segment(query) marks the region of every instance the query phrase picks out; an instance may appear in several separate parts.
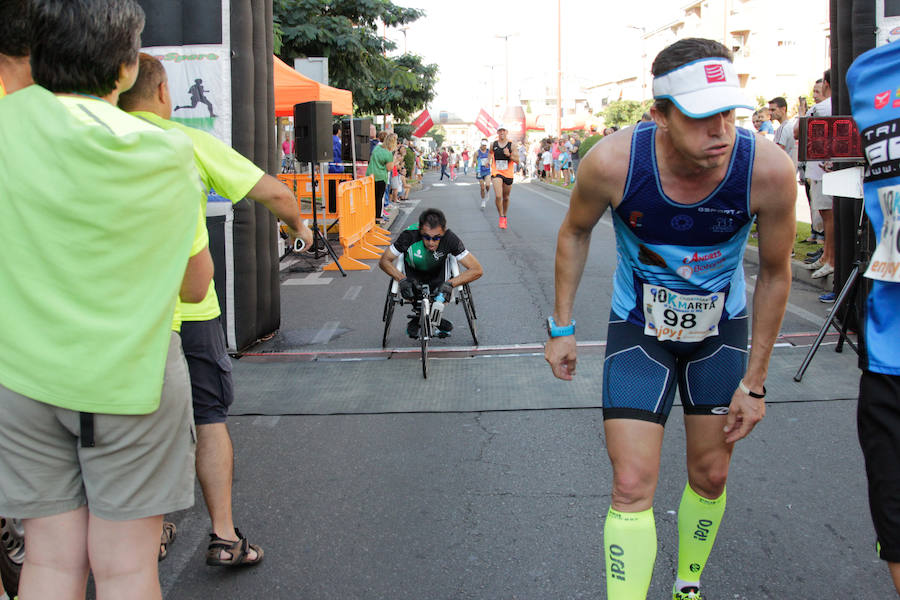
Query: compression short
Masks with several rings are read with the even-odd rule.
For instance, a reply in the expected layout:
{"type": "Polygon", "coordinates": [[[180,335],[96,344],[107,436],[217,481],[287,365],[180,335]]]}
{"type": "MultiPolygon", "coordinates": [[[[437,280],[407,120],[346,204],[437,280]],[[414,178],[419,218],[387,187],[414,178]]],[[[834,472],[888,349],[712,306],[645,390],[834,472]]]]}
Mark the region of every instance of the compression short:
{"type": "Polygon", "coordinates": [[[603,419],[624,418],[643,420],[664,425],[673,404],[677,384],[685,414],[727,414],[733,394],[745,372],[747,360],[748,320],[745,314],[719,322],[719,334],[697,342],[662,341],[645,334],[643,327],[623,320],[611,313],[609,326],[603,376],[603,419]]]}

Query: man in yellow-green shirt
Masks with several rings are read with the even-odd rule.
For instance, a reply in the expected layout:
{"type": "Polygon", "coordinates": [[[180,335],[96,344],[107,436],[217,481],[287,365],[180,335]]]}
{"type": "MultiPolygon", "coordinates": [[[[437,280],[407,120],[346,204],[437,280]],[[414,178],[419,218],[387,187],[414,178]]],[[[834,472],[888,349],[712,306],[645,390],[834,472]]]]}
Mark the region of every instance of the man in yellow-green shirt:
{"type": "MultiPolygon", "coordinates": [[[[179,305],[182,318],[182,342],[191,376],[194,415],[197,428],[197,474],[211,518],[212,532],[206,561],[209,566],[233,566],[257,564],[263,557],[262,548],[246,542],[233,523],[231,494],[233,463],[233,447],[225,422],[233,397],[230,358],[227,353],[224,333],[219,319],[220,309],[214,286],[210,284],[207,296],[200,303],[179,305]]],[[[139,77],[132,89],[120,97],[119,106],[144,121],[165,130],[178,129],[193,141],[194,161],[205,187],[236,203],[245,197],[261,203],[288,226],[292,237],[301,237],[310,246],[312,242],[312,233],[300,218],[294,193],[276,179],[266,174],[249,160],[211,135],[170,120],[172,104],[164,68],[158,59],[141,52],[139,77]]],[[[205,215],[206,206],[204,201],[201,206],[205,215]]]]}

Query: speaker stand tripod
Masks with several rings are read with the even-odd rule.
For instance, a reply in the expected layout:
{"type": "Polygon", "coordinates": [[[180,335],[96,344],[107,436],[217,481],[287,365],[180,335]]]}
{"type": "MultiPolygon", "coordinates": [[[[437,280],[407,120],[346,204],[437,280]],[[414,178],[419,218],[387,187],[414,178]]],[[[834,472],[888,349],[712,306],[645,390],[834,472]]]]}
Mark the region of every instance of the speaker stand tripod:
{"type": "MultiPolygon", "coordinates": [[[[313,243],[313,252],[316,259],[320,258],[326,254],[320,252],[320,243],[334,262],[343,277],[347,276],[339,261],[338,257],[322,232],[319,230],[317,218],[317,209],[316,205],[317,197],[316,191],[318,178],[313,163],[308,163],[310,169],[310,173],[312,188],[312,198],[311,205],[313,217],[312,223],[313,243]]],[[[320,174],[325,172],[324,168],[327,163],[320,163],[320,174]]],[[[328,200],[323,197],[323,207],[328,200]]]]}
{"type": "Polygon", "coordinates": [[[868,259],[863,257],[862,242],[865,231],[865,210],[862,208],[856,232],[856,259],[853,263],[853,267],[843,287],[837,297],[831,312],[819,332],[798,371],[793,378],[795,382],[800,382],[803,376],[832,325],[834,325],[840,334],[834,352],[842,353],[844,342],[859,356],[859,349],[856,343],[848,338],[846,324],[848,316],[856,312],[859,295],[860,278],[868,264],[868,259]],[[844,308],[842,316],[838,317],[839,311],[844,308]]]}

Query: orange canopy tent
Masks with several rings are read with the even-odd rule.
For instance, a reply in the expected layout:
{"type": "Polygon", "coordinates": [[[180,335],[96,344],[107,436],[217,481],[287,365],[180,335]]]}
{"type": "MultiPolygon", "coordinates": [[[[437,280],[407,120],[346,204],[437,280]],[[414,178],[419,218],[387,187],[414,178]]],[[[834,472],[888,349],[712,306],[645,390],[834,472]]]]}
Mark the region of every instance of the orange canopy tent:
{"type": "Polygon", "coordinates": [[[277,57],[273,55],[274,76],[275,115],[280,117],[293,116],[293,106],[298,103],[313,101],[332,101],[332,114],[341,115],[348,115],[353,113],[352,92],[319,83],[299,73],[277,57]]]}

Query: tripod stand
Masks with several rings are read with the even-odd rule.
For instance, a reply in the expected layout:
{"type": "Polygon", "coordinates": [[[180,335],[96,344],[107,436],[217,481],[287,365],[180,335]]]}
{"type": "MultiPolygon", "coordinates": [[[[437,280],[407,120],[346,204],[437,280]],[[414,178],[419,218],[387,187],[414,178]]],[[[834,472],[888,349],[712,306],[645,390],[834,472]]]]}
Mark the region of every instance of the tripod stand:
{"type": "Polygon", "coordinates": [[[846,324],[848,315],[857,308],[857,303],[860,293],[860,278],[868,264],[868,256],[863,251],[863,240],[866,233],[866,216],[864,206],[861,210],[856,232],[855,251],[856,259],[845,283],[838,295],[833,308],[828,318],[820,330],[798,371],[792,379],[799,383],[832,325],[836,327],[840,334],[834,352],[842,352],[845,341],[858,356],[859,349],[856,343],[848,338],[846,324]],[[843,308],[842,316],[838,317],[839,311],[843,308]]]}
{"type": "MultiPolygon", "coordinates": [[[[347,277],[346,273],[340,264],[338,257],[323,234],[319,229],[317,219],[316,198],[317,176],[312,163],[309,163],[312,191],[312,198],[311,205],[313,217],[312,223],[313,241],[313,249],[314,257],[318,259],[326,254],[320,252],[320,244],[327,252],[336,265],[342,276],[347,277]]],[[[320,173],[324,173],[326,163],[320,163],[320,173]]],[[[323,197],[323,207],[327,200],[323,197]]]]}

